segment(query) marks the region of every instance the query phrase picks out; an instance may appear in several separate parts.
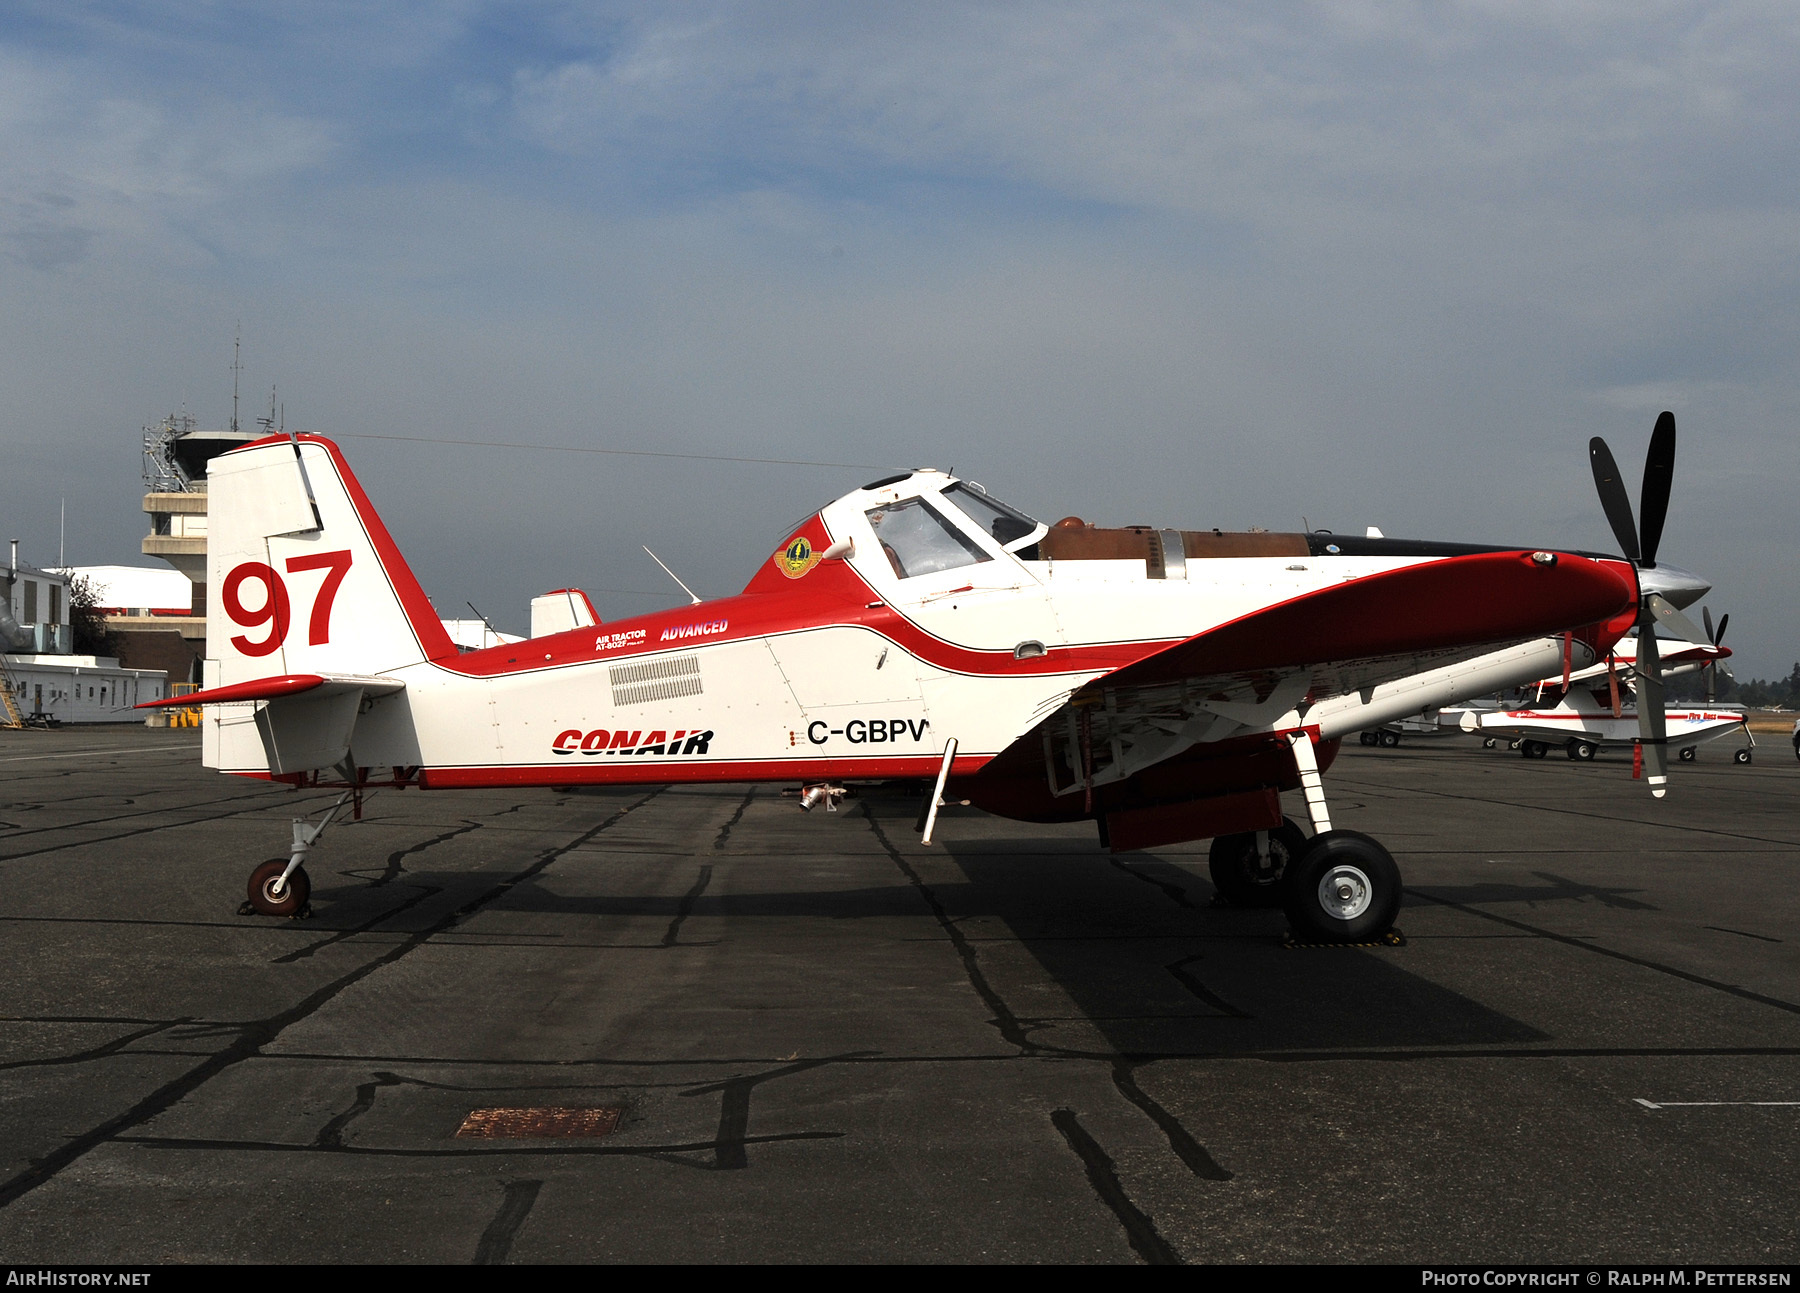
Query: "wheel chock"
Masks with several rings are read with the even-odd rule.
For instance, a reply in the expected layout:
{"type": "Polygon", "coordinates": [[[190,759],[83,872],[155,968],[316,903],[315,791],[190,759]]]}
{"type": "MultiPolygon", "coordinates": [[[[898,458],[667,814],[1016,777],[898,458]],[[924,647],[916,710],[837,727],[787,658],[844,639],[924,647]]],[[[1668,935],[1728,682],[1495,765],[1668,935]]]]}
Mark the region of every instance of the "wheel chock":
{"type": "Polygon", "coordinates": [[[1285,931],[1278,944],[1285,950],[1344,948],[1374,948],[1407,946],[1408,940],[1398,928],[1393,928],[1373,940],[1353,943],[1333,942],[1303,942],[1296,939],[1292,930],[1285,931]]]}

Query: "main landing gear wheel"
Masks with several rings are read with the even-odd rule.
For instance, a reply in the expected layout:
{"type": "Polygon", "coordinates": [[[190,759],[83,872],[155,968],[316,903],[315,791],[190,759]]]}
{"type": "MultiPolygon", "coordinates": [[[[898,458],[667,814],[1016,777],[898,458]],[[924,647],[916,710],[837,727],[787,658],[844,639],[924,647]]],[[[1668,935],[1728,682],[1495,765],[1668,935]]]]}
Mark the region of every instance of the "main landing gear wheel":
{"type": "Polygon", "coordinates": [[[1591,761],[1595,759],[1598,747],[1593,743],[1577,739],[1571,739],[1567,746],[1568,757],[1575,761],[1591,761]]]}
{"type": "Polygon", "coordinates": [[[1383,730],[1379,735],[1380,745],[1384,748],[1397,748],[1401,742],[1399,733],[1383,730]]]}
{"type": "Polygon", "coordinates": [[[1518,747],[1521,757],[1531,759],[1541,759],[1547,756],[1549,747],[1546,743],[1531,739],[1526,739],[1521,741],[1518,747]]]}
{"type": "Polygon", "coordinates": [[[1750,764],[1752,761],[1752,752],[1750,748],[1740,748],[1734,752],[1734,762],[1741,764],[1750,764]]]}
{"type": "Polygon", "coordinates": [[[1281,826],[1267,832],[1267,849],[1259,852],[1257,833],[1249,832],[1217,837],[1212,843],[1209,854],[1209,870],[1217,891],[1230,902],[1239,906],[1269,908],[1282,905],[1282,879],[1289,866],[1307,847],[1307,837],[1293,820],[1284,818],[1281,826]]]}
{"type": "Polygon", "coordinates": [[[1692,746],[1681,748],[1678,753],[1679,761],[1688,762],[1696,761],[1696,748],[1692,746]]]}
{"type": "Polygon", "coordinates": [[[256,867],[249,877],[247,907],[256,914],[283,917],[296,917],[305,911],[310,895],[310,880],[303,867],[296,869],[279,891],[275,889],[290,859],[274,858],[256,867]]]}
{"type": "Polygon", "coordinates": [[[1364,731],[1359,734],[1359,743],[1365,747],[1373,747],[1379,745],[1379,734],[1372,731],[1364,731]]]}
{"type": "Polygon", "coordinates": [[[1301,941],[1351,943],[1369,942],[1391,929],[1399,909],[1402,895],[1400,873],[1390,854],[1376,840],[1355,831],[1335,830],[1314,837],[1305,850],[1287,869],[1282,881],[1283,905],[1296,937],[1301,941]]]}

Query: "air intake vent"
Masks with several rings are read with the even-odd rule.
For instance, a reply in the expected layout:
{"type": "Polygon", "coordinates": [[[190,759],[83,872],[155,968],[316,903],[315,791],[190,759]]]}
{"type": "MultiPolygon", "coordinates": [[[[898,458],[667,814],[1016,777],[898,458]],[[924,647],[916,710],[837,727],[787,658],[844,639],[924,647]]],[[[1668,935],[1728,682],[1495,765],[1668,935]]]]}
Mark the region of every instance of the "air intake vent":
{"type": "Polygon", "coordinates": [[[615,707],[701,694],[703,689],[698,660],[694,655],[636,664],[615,666],[608,670],[615,707]]]}

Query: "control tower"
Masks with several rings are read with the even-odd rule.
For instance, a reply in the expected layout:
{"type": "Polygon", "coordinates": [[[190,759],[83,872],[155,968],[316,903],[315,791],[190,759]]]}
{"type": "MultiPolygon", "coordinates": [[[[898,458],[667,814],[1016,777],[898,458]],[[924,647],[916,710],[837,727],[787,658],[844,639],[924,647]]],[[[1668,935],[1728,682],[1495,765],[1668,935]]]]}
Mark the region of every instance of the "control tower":
{"type": "Polygon", "coordinates": [[[142,540],[142,553],[165,560],[188,578],[193,587],[190,616],[116,616],[109,619],[108,627],[121,633],[177,630],[186,644],[203,657],[207,627],[206,552],[207,516],[206,468],[211,458],[261,437],[265,431],[215,430],[199,429],[191,416],[173,414],[154,427],[145,428],[143,438],[143,473],[148,492],[144,496],[143,509],[150,517],[150,533],[142,540]]]}

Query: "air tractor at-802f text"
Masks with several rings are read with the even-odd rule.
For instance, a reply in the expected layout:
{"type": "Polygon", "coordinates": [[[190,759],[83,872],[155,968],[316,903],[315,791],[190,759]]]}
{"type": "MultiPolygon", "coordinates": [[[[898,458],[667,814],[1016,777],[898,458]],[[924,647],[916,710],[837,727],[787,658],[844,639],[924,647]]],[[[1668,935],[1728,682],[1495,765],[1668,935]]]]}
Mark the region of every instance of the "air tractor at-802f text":
{"type": "MultiPolygon", "coordinates": [[[[946,795],[1006,817],[1039,822],[1090,820],[1115,852],[1211,838],[1211,874],[1227,899],[1284,908],[1302,939],[1362,941],[1387,931],[1400,904],[1400,876],[1387,850],[1367,835],[1333,828],[1323,780],[1345,734],[1603,660],[1625,632],[1651,622],[1658,592],[1692,601],[1704,583],[1654,563],[1673,463],[1673,418],[1662,415],[1645,475],[1642,540],[1604,444],[1592,445],[1596,481],[1626,556],[1317,534],[1095,527],[1072,517],[1047,526],[963,479],[926,469],[877,480],[824,506],[777,542],[742,594],[603,625],[573,589],[563,631],[469,653],[455,647],[337,445],[319,436],[268,437],[210,462],[209,578],[218,612],[204,690],[178,702],[205,705],[204,763],[227,773],[344,789],[347,802],[373,786],[472,787],[717,781],[798,783],[803,806],[832,806],[851,782],[914,778],[930,788],[920,827],[928,844],[946,795]],[[1283,814],[1282,795],[1296,793],[1309,829],[1283,814]]],[[[303,911],[310,889],[302,861],[343,802],[318,823],[296,822],[291,854],[251,873],[249,908],[275,916],[303,911]]],[[[1666,781],[1659,706],[1640,706],[1645,770],[1656,795],[1666,781]]],[[[1653,649],[1637,664],[1640,692],[1661,691],[1653,649]]]]}

